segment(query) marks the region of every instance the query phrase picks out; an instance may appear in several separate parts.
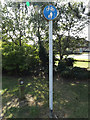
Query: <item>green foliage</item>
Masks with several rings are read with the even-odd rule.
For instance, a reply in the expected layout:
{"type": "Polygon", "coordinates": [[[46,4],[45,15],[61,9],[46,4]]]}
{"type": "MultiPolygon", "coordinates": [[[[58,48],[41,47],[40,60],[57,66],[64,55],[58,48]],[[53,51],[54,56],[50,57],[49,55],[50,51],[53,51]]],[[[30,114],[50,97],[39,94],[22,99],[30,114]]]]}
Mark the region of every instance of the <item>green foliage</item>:
{"type": "Polygon", "coordinates": [[[46,50],[43,45],[41,41],[39,43],[39,56],[41,61],[42,67],[47,68],[48,68],[49,63],[49,59],[47,58],[49,58],[46,50]]]}
{"type": "Polygon", "coordinates": [[[89,76],[89,72],[84,68],[74,67],[66,67],[65,70],[61,71],[61,75],[63,78],[70,79],[74,79],[85,80],[90,78],[89,76]]]}
{"type": "Polygon", "coordinates": [[[66,66],[65,61],[61,60],[60,60],[58,64],[57,71],[61,72],[65,70],[66,66]]]}
{"type": "Polygon", "coordinates": [[[70,65],[72,67],[74,63],[74,59],[72,58],[66,58],[64,59],[59,61],[57,69],[57,71],[61,72],[65,70],[67,71],[67,66],[69,68],[70,65]]]}
{"type": "Polygon", "coordinates": [[[74,59],[72,58],[65,58],[66,66],[73,66],[74,63],[74,59]]]}
{"type": "Polygon", "coordinates": [[[32,46],[28,45],[26,46],[20,46],[22,47],[16,46],[12,49],[14,50],[8,51],[7,50],[7,49],[11,49],[13,47],[9,46],[7,48],[7,46],[4,48],[2,53],[3,53],[2,59],[3,59],[2,65],[3,69],[3,72],[6,71],[10,73],[11,74],[20,74],[18,75],[23,74],[28,74],[34,72],[34,71],[38,65],[39,59],[38,55],[34,48],[32,46]]]}
{"type": "Polygon", "coordinates": [[[61,76],[62,77],[68,79],[81,79],[79,80],[85,79],[89,79],[90,78],[89,74],[90,74],[89,70],[88,72],[86,68],[74,67],[73,68],[74,59],[70,58],[66,58],[62,60],[60,60],[58,65],[57,70],[61,76]]]}
{"type": "Polygon", "coordinates": [[[72,75],[74,78],[81,79],[88,79],[88,75],[89,71],[88,73],[87,69],[83,68],[75,67],[72,69],[72,75]]]}
{"type": "Polygon", "coordinates": [[[84,39],[80,39],[79,36],[79,32],[81,32],[81,30],[86,26],[84,25],[88,23],[87,16],[84,14],[85,10],[85,5],[84,7],[83,3],[79,3],[75,2],[73,3],[69,2],[68,4],[60,5],[62,6],[57,6],[58,12],[59,10],[59,15],[57,17],[54,22],[53,29],[54,27],[54,33],[57,37],[55,43],[55,48],[58,52],[60,55],[60,59],[62,59],[64,55],[68,55],[71,52],[75,52],[73,51],[77,49],[75,48],[80,48],[82,46],[87,46],[86,44],[86,40],[84,39]],[[67,32],[67,36],[65,35],[67,32]],[[84,22],[85,24],[82,23],[84,22]]]}
{"type": "MultiPolygon", "coordinates": [[[[2,35],[2,41],[4,42],[3,49],[3,72],[7,72],[11,74],[27,74],[32,73],[36,70],[38,70],[41,66],[45,69],[43,70],[48,70],[48,61],[49,63],[48,56],[48,36],[48,23],[44,18],[42,12],[43,8],[48,4],[46,3],[36,3],[32,3],[32,7],[30,7],[30,13],[29,11],[29,7],[25,6],[27,4],[22,2],[20,3],[7,2],[7,4],[1,8],[2,12],[2,30],[3,28],[2,35]],[[31,46],[26,45],[29,43],[31,42],[34,44],[31,46]]],[[[54,44],[54,64],[55,62],[55,56],[58,52],[60,54],[60,58],[62,59],[64,55],[68,55],[69,51],[71,51],[71,52],[77,48],[81,47],[86,46],[85,41],[85,40],[75,36],[76,32],[80,31],[83,29],[86,23],[86,18],[83,14],[84,14],[85,9],[83,3],[70,3],[62,5],[58,5],[55,3],[53,3],[58,10],[59,14],[53,23],[53,32],[56,38],[55,37],[54,44]],[[71,36],[71,33],[75,32],[74,36],[76,37],[71,36]],[[68,36],[65,36],[65,32],[68,33],[68,36]],[[81,23],[85,23],[85,24],[83,24],[81,23]]],[[[57,69],[61,71],[64,70],[65,66],[72,66],[73,62],[74,61],[67,59],[69,60],[64,60],[64,64],[61,60],[57,69]]]]}
{"type": "Polygon", "coordinates": [[[64,78],[69,79],[67,78],[72,78],[72,72],[71,71],[72,67],[67,67],[67,69],[66,67],[64,71],[61,71],[61,76],[64,78]]]}

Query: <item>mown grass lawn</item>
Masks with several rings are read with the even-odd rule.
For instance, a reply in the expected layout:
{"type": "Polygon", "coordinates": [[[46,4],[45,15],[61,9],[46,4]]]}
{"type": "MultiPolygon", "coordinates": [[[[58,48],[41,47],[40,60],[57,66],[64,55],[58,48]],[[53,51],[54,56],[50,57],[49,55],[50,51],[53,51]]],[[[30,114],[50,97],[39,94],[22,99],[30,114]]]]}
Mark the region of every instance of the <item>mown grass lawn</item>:
{"type": "Polygon", "coordinates": [[[89,66],[89,62],[80,62],[78,61],[74,63],[74,67],[75,67],[88,68],[89,66]]]}
{"type": "MultiPolygon", "coordinates": [[[[48,102],[48,90],[49,92],[48,85],[48,80],[44,78],[28,77],[24,78],[25,84],[25,100],[21,101],[17,98],[19,98],[19,94],[18,79],[17,77],[13,77],[3,76],[2,85],[2,98],[3,112],[2,116],[5,118],[48,118],[49,113],[48,102]]],[[[54,108],[54,113],[60,118],[87,118],[88,116],[88,82],[86,81],[83,82],[83,81],[80,82],[79,80],[74,82],[73,81],[69,81],[57,78],[56,76],[54,79],[54,104],[53,102],[54,108]]]]}

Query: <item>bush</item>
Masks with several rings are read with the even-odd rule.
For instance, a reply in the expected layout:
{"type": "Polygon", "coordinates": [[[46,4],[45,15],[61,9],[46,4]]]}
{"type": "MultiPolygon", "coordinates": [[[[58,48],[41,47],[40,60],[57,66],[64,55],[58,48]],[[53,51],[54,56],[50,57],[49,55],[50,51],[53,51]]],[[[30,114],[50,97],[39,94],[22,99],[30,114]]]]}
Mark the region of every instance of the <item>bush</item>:
{"type": "Polygon", "coordinates": [[[74,67],[72,70],[73,77],[77,79],[88,79],[88,73],[87,69],[84,68],[74,67]]]}
{"type": "Polygon", "coordinates": [[[59,61],[57,69],[57,71],[61,72],[65,70],[66,66],[65,62],[62,60],[60,61],[59,61]]]}
{"type": "Polygon", "coordinates": [[[61,71],[61,77],[69,79],[70,78],[72,78],[72,67],[69,67],[67,66],[64,71],[61,71]]]}
{"type": "Polygon", "coordinates": [[[4,71],[10,74],[14,74],[23,75],[29,74],[34,72],[34,69],[35,71],[37,67],[38,69],[39,61],[39,57],[37,53],[32,46],[28,45],[29,46],[20,46],[22,47],[18,46],[15,46],[12,51],[5,51],[5,50],[4,48],[2,59],[3,59],[2,63],[3,71],[4,73],[4,71]]]}
{"type": "Polygon", "coordinates": [[[88,71],[88,79],[90,79],[90,71],[88,71]]]}
{"type": "Polygon", "coordinates": [[[73,68],[74,59],[72,58],[66,58],[60,61],[59,62],[57,69],[57,70],[63,78],[72,79],[72,78],[79,79],[86,79],[90,78],[90,74],[89,76],[90,72],[89,70],[88,72],[86,68],[74,67],[73,68]]]}
{"type": "Polygon", "coordinates": [[[65,58],[64,61],[65,59],[66,66],[73,66],[73,64],[75,60],[72,58],[65,58]]]}
{"type": "Polygon", "coordinates": [[[74,67],[73,66],[73,70],[72,68],[73,72],[86,72],[88,70],[86,68],[74,67]]]}
{"type": "Polygon", "coordinates": [[[72,76],[71,71],[66,70],[61,72],[61,76],[64,78],[68,78],[67,79],[71,78],[71,74],[72,76]]]}
{"type": "Polygon", "coordinates": [[[89,73],[85,68],[73,67],[65,67],[67,68],[63,71],[61,71],[61,75],[63,78],[72,79],[72,78],[75,79],[79,79],[80,80],[85,79],[85,80],[89,78],[89,73]]]}
{"type": "Polygon", "coordinates": [[[57,71],[61,72],[65,70],[66,70],[66,68],[71,66],[72,67],[73,67],[74,59],[72,58],[66,58],[64,59],[59,61],[58,68],[57,66],[57,71]]]}

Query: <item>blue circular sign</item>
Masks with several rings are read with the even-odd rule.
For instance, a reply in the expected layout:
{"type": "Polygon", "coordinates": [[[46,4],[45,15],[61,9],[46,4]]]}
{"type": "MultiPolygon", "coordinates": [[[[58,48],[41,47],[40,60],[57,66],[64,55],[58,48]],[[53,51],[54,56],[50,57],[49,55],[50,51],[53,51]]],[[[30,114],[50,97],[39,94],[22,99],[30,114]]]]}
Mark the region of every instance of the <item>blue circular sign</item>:
{"type": "Polygon", "coordinates": [[[54,6],[50,5],[49,5],[45,7],[43,11],[44,17],[48,20],[52,20],[56,18],[57,14],[57,10],[54,6]]]}

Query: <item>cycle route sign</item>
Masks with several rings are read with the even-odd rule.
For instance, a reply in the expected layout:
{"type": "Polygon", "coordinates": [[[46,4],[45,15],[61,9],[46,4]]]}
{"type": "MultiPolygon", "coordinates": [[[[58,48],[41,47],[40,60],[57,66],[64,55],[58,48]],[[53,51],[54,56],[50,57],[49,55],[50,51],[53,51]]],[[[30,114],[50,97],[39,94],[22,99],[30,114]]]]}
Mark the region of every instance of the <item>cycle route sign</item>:
{"type": "Polygon", "coordinates": [[[50,118],[52,118],[53,114],[52,115],[53,111],[53,33],[52,35],[53,27],[53,18],[54,20],[57,16],[57,12],[56,8],[52,5],[49,5],[45,7],[43,11],[44,16],[48,21],[49,19],[49,106],[50,114],[50,118]]]}
{"type": "Polygon", "coordinates": [[[50,5],[49,5],[45,7],[43,11],[44,17],[48,20],[52,20],[56,18],[57,16],[57,10],[54,6],[50,5]]]}

